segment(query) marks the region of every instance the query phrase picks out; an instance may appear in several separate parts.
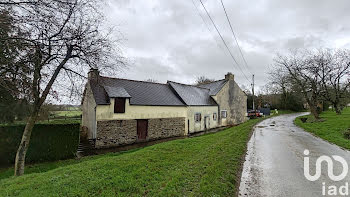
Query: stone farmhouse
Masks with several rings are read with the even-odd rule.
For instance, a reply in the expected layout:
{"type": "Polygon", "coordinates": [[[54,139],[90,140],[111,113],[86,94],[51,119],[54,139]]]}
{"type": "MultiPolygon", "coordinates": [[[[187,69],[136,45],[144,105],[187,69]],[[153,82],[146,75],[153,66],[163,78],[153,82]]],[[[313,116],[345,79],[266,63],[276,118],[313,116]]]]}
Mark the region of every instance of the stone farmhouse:
{"type": "Polygon", "coordinates": [[[100,76],[98,70],[92,68],[88,75],[88,81],[85,88],[82,103],[83,114],[82,117],[82,126],[87,138],[94,141],[95,148],[106,148],[146,141],[179,136],[184,136],[214,128],[231,125],[239,124],[247,120],[246,114],[247,110],[247,97],[234,80],[234,75],[230,73],[226,74],[224,79],[207,84],[197,86],[177,83],[169,81],[165,84],[100,76]]]}

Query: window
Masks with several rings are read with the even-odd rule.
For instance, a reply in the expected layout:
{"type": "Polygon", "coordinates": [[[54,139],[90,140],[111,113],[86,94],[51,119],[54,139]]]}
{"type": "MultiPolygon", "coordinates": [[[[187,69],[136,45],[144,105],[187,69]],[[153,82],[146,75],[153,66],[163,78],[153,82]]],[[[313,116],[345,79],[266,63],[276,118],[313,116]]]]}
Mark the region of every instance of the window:
{"type": "Polygon", "coordinates": [[[125,113],[125,98],[115,98],[114,111],[114,113],[125,113]]]}
{"type": "Polygon", "coordinates": [[[217,119],[217,113],[213,113],[213,120],[216,121],[217,119]]]}
{"type": "Polygon", "coordinates": [[[223,118],[227,118],[227,110],[222,110],[221,113],[221,117],[223,118]]]}
{"type": "Polygon", "coordinates": [[[194,118],[195,120],[195,122],[200,122],[201,120],[201,113],[196,113],[194,118]]]}

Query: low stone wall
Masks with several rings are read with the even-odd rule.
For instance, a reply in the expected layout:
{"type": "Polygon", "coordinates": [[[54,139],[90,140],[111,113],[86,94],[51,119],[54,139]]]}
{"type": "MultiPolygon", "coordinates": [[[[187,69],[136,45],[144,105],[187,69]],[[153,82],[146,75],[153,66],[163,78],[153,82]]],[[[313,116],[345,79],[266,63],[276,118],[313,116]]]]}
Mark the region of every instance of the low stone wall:
{"type": "Polygon", "coordinates": [[[137,140],[137,121],[135,120],[109,120],[107,121],[97,121],[97,130],[95,147],[98,148],[105,148],[118,146],[126,144],[130,144],[136,142],[137,140]]]}
{"type": "MultiPolygon", "coordinates": [[[[139,141],[137,138],[137,120],[109,120],[105,121],[97,121],[97,128],[96,141],[95,148],[103,148],[114,147],[122,145],[131,144],[139,141]]],[[[146,140],[141,140],[144,141],[153,140],[172,137],[183,136],[185,132],[185,118],[161,118],[159,119],[148,119],[148,134],[146,140]]]]}
{"type": "Polygon", "coordinates": [[[185,132],[185,118],[164,118],[160,119],[149,119],[148,124],[148,134],[147,139],[150,140],[172,137],[183,136],[185,132]]]}

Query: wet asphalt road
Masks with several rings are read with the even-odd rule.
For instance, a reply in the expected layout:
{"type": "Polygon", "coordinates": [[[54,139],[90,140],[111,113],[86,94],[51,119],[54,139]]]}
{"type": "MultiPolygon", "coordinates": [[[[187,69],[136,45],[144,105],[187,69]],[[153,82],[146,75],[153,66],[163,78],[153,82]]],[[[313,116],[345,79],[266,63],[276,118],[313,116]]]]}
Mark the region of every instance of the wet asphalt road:
{"type": "MultiPolygon", "coordinates": [[[[308,149],[310,152],[309,156],[310,160],[310,174],[314,176],[316,159],[322,155],[338,155],[344,158],[350,166],[350,152],[340,148],[308,133],[302,129],[293,124],[293,120],[298,116],[306,114],[304,113],[297,113],[274,117],[263,121],[256,126],[253,134],[248,144],[248,150],[243,169],[240,186],[239,196],[324,196],[322,190],[322,183],[325,182],[326,188],[331,185],[336,185],[338,188],[348,182],[350,185],[350,173],[341,181],[335,182],[329,179],[326,162],[322,163],[322,172],[321,176],[318,180],[313,182],[308,180],[304,177],[304,150],[308,149]]],[[[333,160],[334,166],[334,174],[339,175],[343,170],[342,165],[338,162],[333,160]]],[[[324,191],[327,197],[329,189],[324,191]]],[[[336,196],[339,196],[339,190],[336,196]]]]}

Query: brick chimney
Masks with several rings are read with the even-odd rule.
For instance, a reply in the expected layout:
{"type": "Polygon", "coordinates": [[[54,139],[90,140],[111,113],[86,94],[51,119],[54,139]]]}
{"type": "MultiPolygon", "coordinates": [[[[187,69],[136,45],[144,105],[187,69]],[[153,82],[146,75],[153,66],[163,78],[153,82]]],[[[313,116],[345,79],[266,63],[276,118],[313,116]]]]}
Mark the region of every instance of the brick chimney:
{"type": "Polygon", "coordinates": [[[225,80],[234,80],[234,75],[230,72],[228,72],[225,76],[225,80]]]}
{"type": "Polygon", "coordinates": [[[89,72],[88,73],[88,80],[94,81],[98,81],[99,75],[100,77],[98,69],[94,68],[91,68],[89,72]]]}

